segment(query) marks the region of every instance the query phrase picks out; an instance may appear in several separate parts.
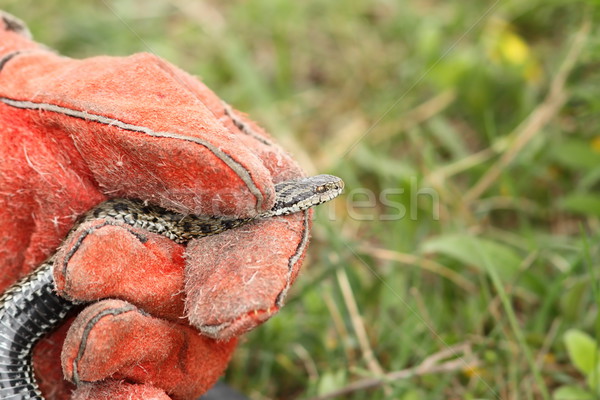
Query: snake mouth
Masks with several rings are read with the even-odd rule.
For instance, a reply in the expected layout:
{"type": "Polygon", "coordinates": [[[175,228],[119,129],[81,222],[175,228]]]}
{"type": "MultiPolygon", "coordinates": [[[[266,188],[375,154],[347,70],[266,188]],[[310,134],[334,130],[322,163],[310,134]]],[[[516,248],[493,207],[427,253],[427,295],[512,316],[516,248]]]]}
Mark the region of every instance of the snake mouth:
{"type": "Polygon", "coordinates": [[[275,185],[277,196],[274,206],[265,216],[270,216],[285,215],[298,212],[329,201],[335,198],[341,194],[344,188],[344,183],[341,178],[331,175],[322,174],[320,175],[283,182],[275,185]]]}

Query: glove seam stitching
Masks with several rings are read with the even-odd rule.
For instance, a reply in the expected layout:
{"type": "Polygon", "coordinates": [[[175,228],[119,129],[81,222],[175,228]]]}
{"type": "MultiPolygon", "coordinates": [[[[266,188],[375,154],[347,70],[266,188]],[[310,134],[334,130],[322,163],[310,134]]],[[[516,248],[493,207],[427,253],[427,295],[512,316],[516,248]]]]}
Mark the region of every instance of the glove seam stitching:
{"type": "Polygon", "coordinates": [[[163,131],[155,131],[147,127],[132,124],[113,118],[98,114],[91,113],[50,103],[36,102],[25,100],[20,100],[2,96],[0,102],[13,107],[22,109],[41,110],[58,113],[70,117],[98,123],[109,126],[114,126],[124,130],[141,133],[156,138],[167,138],[188,141],[199,145],[205,148],[218,158],[234,172],[244,183],[248,189],[256,199],[256,210],[261,211],[263,206],[264,200],[263,194],[255,183],[251,172],[229,154],[219,148],[213,144],[199,138],[163,131]]]}
{"type": "Polygon", "coordinates": [[[72,363],[73,369],[72,377],[74,383],[79,384],[82,382],[79,378],[78,368],[79,362],[83,357],[85,350],[87,346],[87,342],[90,332],[99,321],[101,319],[107,316],[113,315],[113,317],[127,312],[135,311],[136,307],[132,305],[127,305],[117,309],[112,309],[104,310],[96,315],[91,319],[87,323],[82,334],[77,356],[75,358],[72,363]]]}

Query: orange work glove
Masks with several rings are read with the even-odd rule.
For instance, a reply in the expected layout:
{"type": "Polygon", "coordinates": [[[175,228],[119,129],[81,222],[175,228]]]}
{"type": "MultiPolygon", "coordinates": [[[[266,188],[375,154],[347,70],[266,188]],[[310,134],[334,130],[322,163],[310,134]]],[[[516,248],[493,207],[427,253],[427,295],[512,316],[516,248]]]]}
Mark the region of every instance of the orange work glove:
{"type": "MultiPolygon", "coordinates": [[[[32,41],[25,26],[5,12],[0,18],[0,292],[31,272],[59,247],[79,216],[110,197],[138,198],[183,213],[251,217],[273,206],[275,183],[303,175],[296,163],[258,126],[228,106],[199,81],[152,54],[139,54],[123,58],[101,56],[81,61],[63,57],[32,41]]],[[[208,389],[224,371],[239,336],[270,318],[280,307],[301,266],[309,237],[310,219],[309,211],[260,221],[215,236],[194,240],[184,247],[164,237],[125,225],[90,222],[83,224],[62,244],[55,266],[55,281],[60,294],[77,301],[92,302],[67,324],[37,345],[34,351],[34,367],[44,395],[52,399],[194,399],[208,389]]]]}

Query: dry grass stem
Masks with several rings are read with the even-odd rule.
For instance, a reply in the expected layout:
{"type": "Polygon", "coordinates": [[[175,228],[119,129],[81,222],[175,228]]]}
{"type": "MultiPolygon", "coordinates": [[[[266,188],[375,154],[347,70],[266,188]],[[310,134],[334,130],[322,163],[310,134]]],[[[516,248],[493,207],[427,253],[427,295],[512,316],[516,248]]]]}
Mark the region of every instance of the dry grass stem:
{"type": "Polygon", "coordinates": [[[342,269],[338,269],[337,274],[337,278],[346,306],[351,317],[351,321],[363,355],[369,369],[374,375],[379,376],[383,375],[384,373],[383,369],[375,357],[365,327],[364,323],[353,294],[346,272],[342,269]]]}
{"type": "Polygon", "coordinates": [[[372,131],[371,135],[372,141],[376,144],[391,138],[392,134],[408,131],[421,124],[440,113],[454,102],[456,98],[456,94],[454,90],[446,90],[412,109],[407,112],[402,116],[398,117],[395,123],[396,129],[392,130],[382,130],[372,131]]]}
{"type": "Polygon", "coordinates": [[[293,346],[293,350],[296,354],[302,361],[310,380],[313,381],[317,380],[319,376],[318,369],[314,360],[311,356],[310,352],[304,347],[297,344],[293,346]]]}
{"type": "Polygon", "coordinates": [[[440,167],[431,172],[425,179],[433,186],[443,186],[445,180],[455,175],[481,164],[490,159],[498,153],[491,147],[469,155],[457,161],[440,167]]]}
{"type": "Polygon", "coordinates": [[[445,373],[462,371],[468,368],[474,368],[480,365],[480,361],[476,359],[471,350],[470,344],[465,343],[457,345],[450,346],[439,352],[435,353],[424,359],[422,363],[415,367],[392,372],[386,374],[380,377],[372,378],[367,378],[356,381],[342,388],[323,395],[311,398],[308,400],[325,400],[347,395],[362,390],[372,389],[393,381],[405,379],[413,377],[437,373],[445,373]],[[447,361],[442,360],[452,357],[452,359],[447,361]]]}
{"type": "Polygon", "coordinates": [[[486,173],[464,196],[464,202],[470,204],[481,196],[499,177],[505,169],[517,156],[530,141],[555,117],[567,98],[565,91],[565,85],[567,77],[574,67],[587,39],[591,25],[587,19],[576,34],[569,51],[550,85],[549,92],[544,100],[515,130],[510,136],[514,136],[514,139],[507,150],[495,164],[490,167],[486,173]]]}
{"type": "MultiPolygon", "coordinates": [[[[347,329],[342,315],[337,304],[333,299],[330,291],[324,291],[324,297],[323,295],[324,302],[328,310],[340,340],[343,344],[347,344],[349,342],[348,339],[350,335],[347,329]]],[[[346,356],[349,361],[354,358],[351,352],[347,348],[347,346],[343,346],[346,352],[346,356]]]]}
{"type": "Polygon", "coordinates": [[[427,259],[416,255],[398,252],[397,251],[369,246],[359,246],[358,250],[373,257],[384,260],[393,261],[408,265],[413,265],[424,270],[428,271],[443,277],[449,280],[466,291],[471,292],[476,289],[474,284],[460,274],[445,266],[432,260],[427,259]]]}

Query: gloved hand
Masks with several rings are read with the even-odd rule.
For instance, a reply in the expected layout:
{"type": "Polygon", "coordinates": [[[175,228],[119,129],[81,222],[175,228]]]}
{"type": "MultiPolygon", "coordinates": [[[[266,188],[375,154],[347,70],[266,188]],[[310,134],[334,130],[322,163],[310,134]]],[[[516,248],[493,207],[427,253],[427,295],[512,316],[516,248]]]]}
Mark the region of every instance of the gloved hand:
{"type": "Polygon", "coordinates": [[[281,306],[287,291],[296,277],[306,249],[310,225],[310,211],[266,220],[180,245],[164,237],[125,225],[88,221],[64,240],[79,216],[110,197],[134,197],[184,213],[246,217],[271,208],[274,197],[274,184],[303,174],[294,161],[274,143],[262,129],[223,102],[200,82],[152,54],[139,54],[124,58],[108,57],[74,60],[58,55],[31,40],[26,28],[10,14],[0,15],[0,292],[33,270],[62,244],[55,266],[55,279],[59,294],[78,301],[92,302],[67,324],[37,345],[33,355],[36,374],[46,398],[70,399],[73,386],[63,379],[78,383],[72,399],[194,399],[208,389],[224,371],[236,343],[236,337],[270,318],[281,306]]]}

